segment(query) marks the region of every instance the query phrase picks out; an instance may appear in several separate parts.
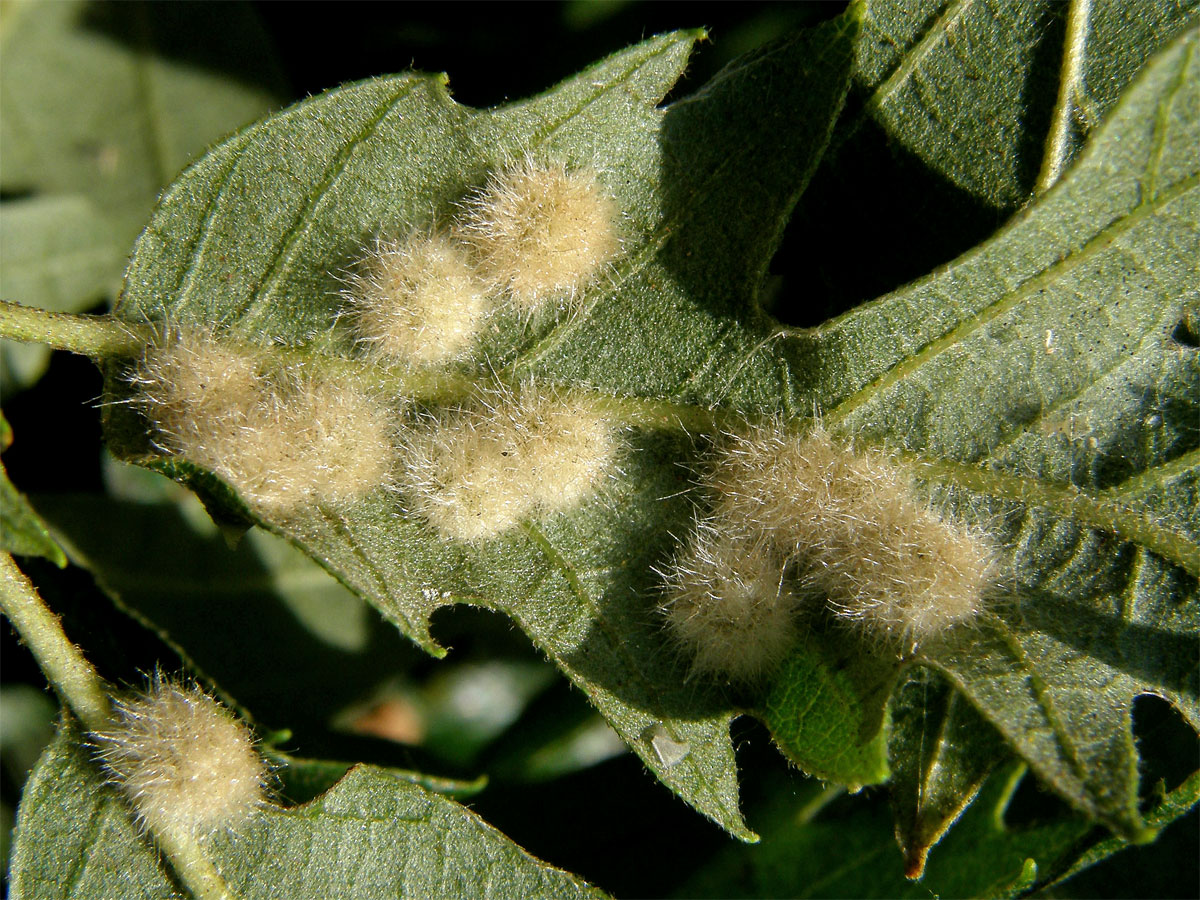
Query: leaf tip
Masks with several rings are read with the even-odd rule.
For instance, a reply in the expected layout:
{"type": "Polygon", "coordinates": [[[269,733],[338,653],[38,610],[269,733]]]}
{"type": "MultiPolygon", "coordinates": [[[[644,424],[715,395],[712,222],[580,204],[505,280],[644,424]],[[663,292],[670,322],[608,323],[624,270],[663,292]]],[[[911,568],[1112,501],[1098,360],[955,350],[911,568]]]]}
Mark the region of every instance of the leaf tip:
{"type": "Polygon", "coordinates": [[[928,851],[928,847],[915,847],[907,849],[905,856],[904,877],[910,881],[918,881],[923,877],[928,851]]]}

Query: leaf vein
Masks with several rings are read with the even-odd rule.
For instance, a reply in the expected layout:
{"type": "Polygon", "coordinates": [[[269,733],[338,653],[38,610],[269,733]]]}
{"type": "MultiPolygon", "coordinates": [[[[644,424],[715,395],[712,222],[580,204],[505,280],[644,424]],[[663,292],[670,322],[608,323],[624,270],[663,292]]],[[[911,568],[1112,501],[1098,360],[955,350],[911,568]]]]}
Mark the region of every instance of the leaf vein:
{"type": "Polygon", "coordinates": [[[929,342],[918,352],[894,365],[878,378],[839,403],[825,418],[832,423],[845,419],[853,412],[944,353],[955,348],[962,342],[991,322],[1110,247],[1117,238],[1127,233],[1150,214],[1185,196],[1200,183],[1200,176],[1193,175],[1164,192],[1153,202],[1133,209],[1104,226],[1082,247],[1060,259],[1015,289],[1000,297],[941,336],[929,342]]]}
{"type": "MultiPolygon", "coordinates": [[[[646,697],[661,705],[653,683],[646,678],[639,665],[619,638],[610,622],[580,582],[574,568],[545,535],[533,523],[526,522],[521,526],[537,548],[553,566],[561,571],[574,593],[587,608],[590,616],[602,629],[608,642],[623,659],[626,669],[638,682],[646,697]]],[[[690,755],[680,760],[708,790],[711,796],[724,808],[725,804],[704,770],[693,762],[690,755]]],[[[660,724],[671,739],[680,743],[687,743],[675,728],[671,717],[663,717],[660,724]]],[[[636,742],[630,739],[631,747],[636,742]]]]}
{"type": "MultiPolygon", "coordinates": [[[[212,224],[220,207],[220,202],[225,195],[242,150],[248,142],[249,133],[236,137],[237,146],[231,148],[217,188],[199,226],[190,236],[190,246],[186,252],[188,259],[187,264],[180,271],[171,295],[177,298],[177,303],[182,303],[191,295],[193,287],[199,274],[199,265],[214,233],[212,224]]],[[[221,317],[222,323],[228,316],[222,312],[221,317]]]]}
{"type": "Polygon", "coordinates": [[[926,462],[928,470],[938,478],[996,498],[1016,501],[1026,506],[1043,507],[1060,517],[1069,518],[1116,534],[1123,539],[1145,546],[1164,558],[1179,565],[1193,575],[1200,575],[1200,546],[1186,537],[1152,521],[1142,512],[1116,502],[1106,495],[1087,493],[1072,485],[1058,485],[945,459],[926,462]]]}
{"type": "Polygon", "coordinates": [[[249,302],[241,306],[235,313],[249,324],[253,323],[260,313],[270,305],[266,303],[275,292],[277,286],[286,273],[287,267],[284,263],[292,258],[297,251],[299,239],[307,230],[306,226],[314,220],[314,211],[345,172],[350,160],[359,146],[368,140],[398,103],[414,90],[422,79],[409,77],[404,79],[396,90],[385,99],[355,135],[341,146],[327,167],[324,175],[307,194],[305,201],[289,226],[283,230],[270,261],[263,270],[258,286],[249,302]]]}
{"type": "Polygon", "coordinates": [[[953,0],[929,25],[925,32],[918,38],[902,56],[893,70],[872,93],[866,103],[866,109],[871,112],[881,110],[885,101],[893,94],[916,72],[919,65],[945,35],[953,24],[973,6],[975,0],[953,0]]]}
{"type": "Polygon", "coordinates": [[[1157,199],[1157,178],[1165,154],[1169,121],[1169,113],[1179,92],[1186,81],[1186,74],[1195,51],[1196,42],[1189,42],[1186,47],[1173,82],[1156,106],[1152,147],[1142,183],[1142,203],[1149,203],[1157,199]]]}

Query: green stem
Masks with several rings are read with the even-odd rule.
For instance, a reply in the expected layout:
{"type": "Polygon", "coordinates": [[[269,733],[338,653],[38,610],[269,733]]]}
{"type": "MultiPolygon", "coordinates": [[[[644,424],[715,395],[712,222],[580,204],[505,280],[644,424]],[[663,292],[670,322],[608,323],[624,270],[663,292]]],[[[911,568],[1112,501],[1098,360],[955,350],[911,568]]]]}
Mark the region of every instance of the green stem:
{"type": "Polygon", "coordinates": [[[232,892],[199,843],[193,836],[185,833],[175,833],[162,829],[152,830],[153,836],[162,854],[169,862],[181,881],[196,900],[237,900],[237,895],[232,892]]]}
{"type": "MultiPolygon", "coordinates": [[[[54,348],[86,355],[97,361],[112,357],[132,357],[141,354],[155,335],[108,316],[89,316],[50,312],[0,300],[0,337],[46,344],[54,348]]],[[[311,352],[305,348],[275,347],[270,353],[284,368],[297,363],[322,376],[363,381],[369,376],[373,385],[385,385],[400,394],[421,402],[450,405],[470,398],[477,380],[455,372],[387,366],[376,360],[362,360],[311,352]]],[[[615,397],[588,392],[588,396],[599,411],[628,425],[663,429],[712,432],[735,417],[693,405],[633,397],[615,397]]],[[[261,349],[247,345],[247,353],[261,349]]]]}
{"type": "MultiPolygon", "coordinates": [[[[78,648],[65,635],[58,617],[49,610],[30,581],[7,553],[0,553],[0,607],[31,651],[47,679],[86,729],[92,732],[106,731],[112,725],[112,703],[104,681],[78,648]]],[[[191,834],[150,829],[155,842],[186,888],[199,900],[235,900],[235,896],[229,889],[204,850],[191,834]]]]}
{"type": "MultiPolygon", "coordinates": [[[[943,461],[937,464],[943,475],[973,490],[1050,508],[1061,515],[1074,517],[1118,534],[1176,562],[1193,574],[1200,574],[1200,551],[1194,543],[1148,520],[1144,515],[1108,497],[1095,497],[1067,487],[1060,487],[943,461]]],[[[53,313],[0,301],[0,337],[39,341],[96,358],[139,355],[155,336],[107,316],[87,316],[53,313]]],[[[300,348],[275,347],[271,355],[284,366],[301,365],[323,377],[369,383],[420,402],[451,405],[470,399],[478,380],[463,373],[382,365],[378,360],[347,358],[300,348]]],[[[566,388],[566,393],[622,425],[707,435],[745,426],[746,417],[729,411],[648,398],[622,397],[576,388],[566,388]]],[[[826,425],[835,426],[873,394],[863,390],[824,417],[826,425]]],[[[1071,8],[1073,16],[1082,17],[1086,25],[1087,0],[1083,0],[1071,8]]],[[[920,355],[890,372],[887,378],[897,380],[906,366],[913,367],[920,355]]],[[[261,348],[246,345],[247,352],[261,352],[261,348]]]]}
{"type": "Polygon", "coordinates": [[[1058,181],[1070,160],[1071,146],[1079,87],[1081,83],[1091,7],[1091,0],[1073,0],[1069,7],[1060,78],[1059,93],[1045,147],[1043,165],[1035,186],[1035,194],[1042,194],[1058,181]]]}
{"type": "Polygon", "coordinates": [[[95,360],[118,356],[130,356],[139,352],[148,341],[145,335],[109,316],[88,316],[57,313],[0,300],[0,337],[45,344],[51,347],[85,355],[95,360]]]}
{"type": "Polygon", "coordinates": [[[32,584],[7,553],[0,553],[0,607],[31,651],[45,675],[80,721],[91,731],[102,731],[110,723],[111,703],[103,681],[89,662],[63,632],[59,619],[45,605],[32,584]]]}

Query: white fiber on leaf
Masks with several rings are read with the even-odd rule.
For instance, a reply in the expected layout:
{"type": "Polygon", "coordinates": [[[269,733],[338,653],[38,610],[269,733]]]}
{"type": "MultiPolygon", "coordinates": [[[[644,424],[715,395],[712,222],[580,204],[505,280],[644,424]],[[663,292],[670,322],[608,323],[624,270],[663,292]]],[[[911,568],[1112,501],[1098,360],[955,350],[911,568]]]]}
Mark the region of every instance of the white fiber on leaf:
{"type": "Polygon", "coordinates": [[[982,612],[997,577],[997,552],[989,537],[941,516],[914,495],[912,474],[882,451],[858,451],[839,444],[820,426],[804,437],[776,426],[756,428],[724,436],[702,480],[713,507],[687,547],[666,570],[663,612],[674,639],[690,653],[695,671],[721,674],[737,681],[754,681],[766,675],[785,656],[797,633],[794,621],[801,603],[824,604],[837,619],[855,624],[866,635],[910,647],[957,626],[969,624],[982,612]]]}
{"type": "Polygon", "coordinates": [[[569,510],[591,495],[613,462],[616,446],[610,423],[596,411],[529,384],[513,391],[500,387],[479,393],[471,404],[437,415],[405,438],[402,485],[416,512],[447,538],[470,542],[485,540],[505,532],[533,513],[569,510]]]}
{"type": "Polygon", "coordinates": [[[372,353],[386,359],[425,365],[447,362],[468,353],[490,306],[486,287],[477,276],[464,247],[443,231],[429,229],[402,240],[380,239],[360,265],[361,272],[352,278],[346,296],[350,304],[350,315],[359,339],[372,353]]]}
{"type": "Polygon", "coordinates": [[[571,170],[559,163],[543,165],[528,159],[521,164],[492,175],[485,187],[468,201],[458,229],[464,241],[473,247],[480,273],[520,310],[529,314],[549,301],[571,298],[594,280],[619,252],[618,210],[589,169],[571,170]]]}
{"type": "Polygon", "coordinates": [[[686,550],[674,560],[666,575],[666,592],[662,608],[675,641],[690,656],[694,672],[724,675],[738,682],[753,682],[769,674],[787,654],[796,636],[794,616],[799,602],[784,583],[785,557],[768,539],[732,529],[726,521],[712,520],[700,523],[686,550]]]}
{"type": "Polygon", "coordinates": [[[255,748],[250,730],[231,712],[195,685],[183,685],[158,677],[147,692],[116,702],[114,726],[92,736],[100,757],[141,821],[153,830],[202,836],[221,830],[234,830],[267,802],[264,790],[269,769],[255,748]]]}
{"type": "Polygon", "coordinates": [[[820,427],[802,438],[777,428],[763,428],[726,438],[706,480],[715,497],[714,517],[762,534],[791,556],[798,578],[812,592],[826,598],[836,617],[859,623],[866,632],[918,643],[955,626],[971,622],[983,609],[997,574],[997,552],[988,536],[943,517],[915,496],[912,473],[880,450],[857,451],[837,443],[820,427]]]}
{"type": "Polygon", "coordinates": [[[175,330],[161,343],[148,348],[134,376],[140,405],[155,427],[159,443],[167,450],[218,475],[236,489],[247,505],[268,514],[285,515],[313,502],[345,503],[389,483],[395,455],[391,416],[381,403],[352,384],[272,368],[267,354],[239,348],[196,330],[175,330]]]}

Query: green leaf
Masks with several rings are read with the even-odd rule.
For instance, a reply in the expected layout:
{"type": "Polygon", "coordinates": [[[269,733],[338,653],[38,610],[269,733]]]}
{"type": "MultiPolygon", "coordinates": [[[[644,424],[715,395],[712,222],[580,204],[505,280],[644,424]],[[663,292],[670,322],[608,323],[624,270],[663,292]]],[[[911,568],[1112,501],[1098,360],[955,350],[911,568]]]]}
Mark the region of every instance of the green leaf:
{"type": "Polygon", "coordinates": [[[16,785],[21,786],[55,733],[55,719],[59,706],[48,692],[30,685],[14,684],[0,688],[0,716],[5,724],[0,734],[0,757],[5,775],[16,785]]]}
{"type": "MultiPolygon", "coordinates": [[[[26,499],[12,484],[2,463],[0,463],[0,550],[17,555],[38,556],[48,559],[60,567],[65,566],[67,561],[63,550],[50,534],[45,524],[26,499]]],[[[7,421],[0,412],[0,452],[7,449],[13,441],[13,434],[7,421]]]]}
{"type": "MultiPolygon", "coordinates": [[[[1145,816],[1147,824],[1156,828],[1164,827],[1195,808],[1200,801],[1200,773],[1195,773],[1183,783],[1164,797],[1160,803],[1145,816]]],[[[1091,846],[1073,862],[1069,869],[1055,878],[1053,884],[1064,881],[1097,863],[1128,847],[1128,843],[1117,836],[1112,836],[1091,846]]]]}
{"type": "MultiPolygon", "coordinates": [[[[998,898],[1022,896],[1079,871],[1071,865],[1081,855],[1089,864],[1130,845],[1116,836],[1097,842],[1098,831],[1086,817],[1067,813],[1023,824],[1009,822],[1014,795],[1021,784],[1023,766],[1002,766],[987,780],[958,823],[933,852],[921,881],[906,879],[904,862],[895,850],[891,824],[883,806],[859,798],[839,799],[810,785],[794,797],[794,789],[778,790],[764,811],[763,842],[754,846],[729,846],[699,868],[674,896],[682,898],[713,897],[816,897],[899,898],[960,897],[998,898]]],[[[1148,821],[1172,821],[1196,803],[1196,785],[1193,778],[1169,794],[1147,814],[1148,821]]]]}
{"type": "Polygon", "coordinates": [[[853,6],[864,22],[855,47],[855,84],[832,144],[788,231],[787,256],[777,265],[784,282],[777,313],[789,324],[813,325],[918,278],[982,242],[1035,193],[1046,146],[1061,135],[1061,161],[1068,164],[1109,115],[1119,96],[1148,58],[1194,17],[1195,1],[1132,0],[1123,3],[1045,0],[866,0],[853,6]],[[1075,16],[1085,25],[1082,55],[1074,55],[1077,104],[1056,118],[1064,69],[1068,18],[1075,16]],[[845,241],[849,234],[869,256],[870,265],[846,265],[845,241]]]}
{"type": "Polygon", "coordinates": [[[271,108],[278,79],[262,32],[248,6],[232,3],[218,13],[184,5],[98,5],[75,1],[53,3],[20,2],[7,9],[0,35],[5,114],[0,133],[0,154],[5,158],[3,185],[6,191],[31,191],[87,197],[110,224],[114,243],[125,248],[138,232],[156,195],[198,151],[271,108]]]}
{"type": "MultiPolygon", "coordinates": [[[[353,354],[351,336],[336,326],[335,277],[375,232],[417,226],[482,182],[486,172],[528,152],[610,173],[605,184],[623,208],[626,250],[614,280],[585,299],[586,311],[531,335],[519,322],[503,323],[484,351],[494,367],[625,396],[643,394],[706,402],[729,397],[740,406],[778,402],[779,367],[753,356],[763,337],[734,318],[750,309],[788,212],[818,160],[847,84],[852,23],[843,21],[758,51],[724,72],[701,94],[661,111],[654,107],[679,77],[697,33],[662,36],[618,54],[533,101],[482,113],[452,103],[441,79],[414,74],[349,86],[283,112],[215,149],[169,191],[136,248],[119,314],[128,320],[161,319],[223,324],[231,334],[267,345],[278,340],[299,347],[310,363],[353,354]],[[743,385],[733,385],[722,363],[729,358],[757,362],[743,385]]],[[[621,478],[577,515],[528,524],[522,532],[475,550],[434,537],[420,520],[396,518],[395,499],[381,492],[344,514],[317,509],[267,526],[292,539],[433,653],[427,618],[441,604],[467,601],[507,612],[583,691],[660,779],[734,834],[751,838],[738,813],[736,771],[728,730],[735,708],[721,690],[685,684],[686,668],[668,654],[653,609],[657,581],[651,568],[672,553],[671,535],[688,529],[690,505],[679,495],[687,476],[675,462],[689,453],[687,438],[675,431],[630,433],[621,478]]],[[[110,406],[107,435],[118,452],[151,465],[143,423],[110,406]]],[[[121,391],[120,370],[112,369],[109,385],[121,391]]]]}
{"type": "Polygon", "coordinates": [[[1195,296],[1195,260],[1200,253],[1197,205],[1200,73],[1194,28],[1150,64],[1063,182],[991,241],[937,274],[817,332],[869,333],[888,320],[893,337],[875,338],[865,359],[854,360],[827,381],[835,417],[856,433],[899,444],[940,462],[929,471],[942,501],[970,516],[992,521],[1012,554],[1013,596],[982,631],[926,650],[924,658],[947,674],[1041,776],[1069,800],[1129,836],[1145,835],[1136,808],[1137,761],[1129,724],[1133,696],[1146,690],[1170,699],[1197,725],[1197,575],[1200,561],[1193,530],[1174,524],[1194,517],[1194,496],[1169,486],[1196,468],[1196,402],[1200,373],[1196,352],[1171,337],[1195,296]],[[1150,517],[1141,501],[1149,490],[1168,512],[1150,517]],[[854,381],[869,386],[851,396],[854,381]]]}
{"type": "Polygon", "coordinates": [[[889,774],[885,708],[898,674],[900,661],[863,652],[861,643],[835,633],[813,634],[783,665],[768,696],[762,717],[784,753],[806,773],[822,779],[857,788],[886,781],[889,774]]]}
{"type": "Polygon", "coordinates": [[[531,783],[545,781],[575,772],[628,752],[628,746],[575,691],[551,689],[537,699],[493,746],[487,757],[487,771],[500,780],[531,783]]]}
{"type": "MultiPolygon", "coordinates": [[[[310,898],[581,896],[601,897],[605,894],[570,875],[536,860],[464,807],[409,780],[371,766],[356,766],[329,791],[304,805],[288,809],[270,807],[254,817],[238,834],[218,834],[205,845],[216,867],[236,895],[246,899],[271,897],[310,898]]],[[[180,897],[156,850],[133,822],[128,807],[81,745],[77,730],[62,727],[30,779],[20,805],[10,873],[11,896],[48,898],[180,897]]]]}
{"type": "Polygon", "coordinates": [[[1048,133],[1053,129],[1064,80],[1071,86],[1064,158],[1068,162],[1108,114],[1145,59],[1182,30],[1198,8],[1195,0],[1139,0],[1123,3],[1057,2],[1053,0],[1000,0],[993,2],[926,0],[900,4],[887,0],[861,0],[863,31],[856,48],[856,86],[864,95],[865,112],[896,142],[961,189],[995,207],[1013,208],[1031,194],[1041,166],[1048,133]],[[1078,37],[1071,35],[1072,17],[1078,18],[1078,37]]]}
{"type": "MultiPolygon", "coordinates": [[[[420,658],[362,602],[300,552],[268,532],[248,532],[233,549],[190,494],[184,503],[118,501],[103,496],[46,494],[38,498],[39,508],[67,543],[73,560],[92,571],[104,590],[151,623],[160,634],[183,646],[190,662],[274,728],[287,728],[300,735],[323,733],[332,716],[420,658]]],[[[180,493],[179,487],[158,475],[153,478],[180,493]]]]}
{"type": "MultiPolygon", "coordinates": [[[[307,802],[332,789],[356,764],[331,760],[300,758],[278,753],[270,753],[272,764],[280,767],[273,770],[273,776],[277,779],[278,795],[291,804],[307,802]]],[[[414,784],[434,793],[453,798],[468,798],[477,794],[487,786],[487,778],[482,776],[470,781],[447,778],[403,769],[371,767],[376,771],[414,784]]]]}
{"type": "MultiPolygon", "coordinates": [[[[1200,70],[1194,29],[1173,42],[1135,80],[1068,173],[990,241],[921,281],[814,329],[782,329],[762,313],[760,291],[784,222],[824,151],[848,79],[854,22],[848,18],[745,56],[698,94],[661,111],[652,107],[676,80],[695,35],[663,36],[616,55],[538,99],[484,113],[454,105],[438,80],[415,74],[349,86],[279,114],[217,148],[170,189],[135,251],[119,313],[124,319],[220,323],[235,337],[266,346],[287,345],[292,360],[346,372],[352,337],[337,325],[336,276],[375,232],[418,227],[480,183],[487,172],[526,152],[598,169],[625,214],[625,254],[611,282],[588,293],[579,313],[554,322],[501,322],[480,352],[488,361],[461,378],[529,377],[621,399],[650,398],[692,425],[732,413],[803,418],[820,408],[828,428],[847,438],[889,446],[920,461],[932,503],[992,531],[1004,548],[1006,592],[978,627],[920,647],[913,662],[939,670],[1051,787],[1130,839],[1148,836],[1136,807],[1137,763],[1129,711],[1138,692],[1160,693],[1196,722],[1199,551],[1194,526],[1200,372],[1195,348],[1175,339],[1196,300],[1200,70]]],[[[743,838],[728,724],[738,707],[761,708],[792,759],[858,784],[883,777],[883,697],[898,660],[858,658],[843,672],[836,638],[817,652],[805,646],[761,697],[735,697],[717,685],[687,682],[685,662],[672,659],[653,611],[660,567],[696,514],[685,497],[697,444],[664,413],[663,428],[631,430],[621,475],[579,513],[526,523],[521,532],[474,550],[439,539],[381,491],[346,510],[315,509],[265,525],[293,540],[433,653],[427,616],[446,602],[470,602],[504,611],[564,670],[666,785],[743,838]]],[[[985,742],[953,758],[931,824],[960,808],[991,751],[985,742]]],[[[111,407],[109,442],[128,458],[159,467],[141,422],[125,407],[111,407]]],[[[358,365],[362,377],[393,388],[411,387],[403,373],[358,365]]],[[[120,366],[110,367],[109,385],[124,392],[120,366]]]]}
{"type": "Polygon", "coordinates": [[[988,726],[964,697],[927,670],[915,670],[897,691],[893,701],[888,753],[894,767],[889,789],[897,839],[905,858],[905,875],[910,878],[920,878],[929,851],[974,798],[989,773],[1008,753],[996,730],[988,726]]]}

